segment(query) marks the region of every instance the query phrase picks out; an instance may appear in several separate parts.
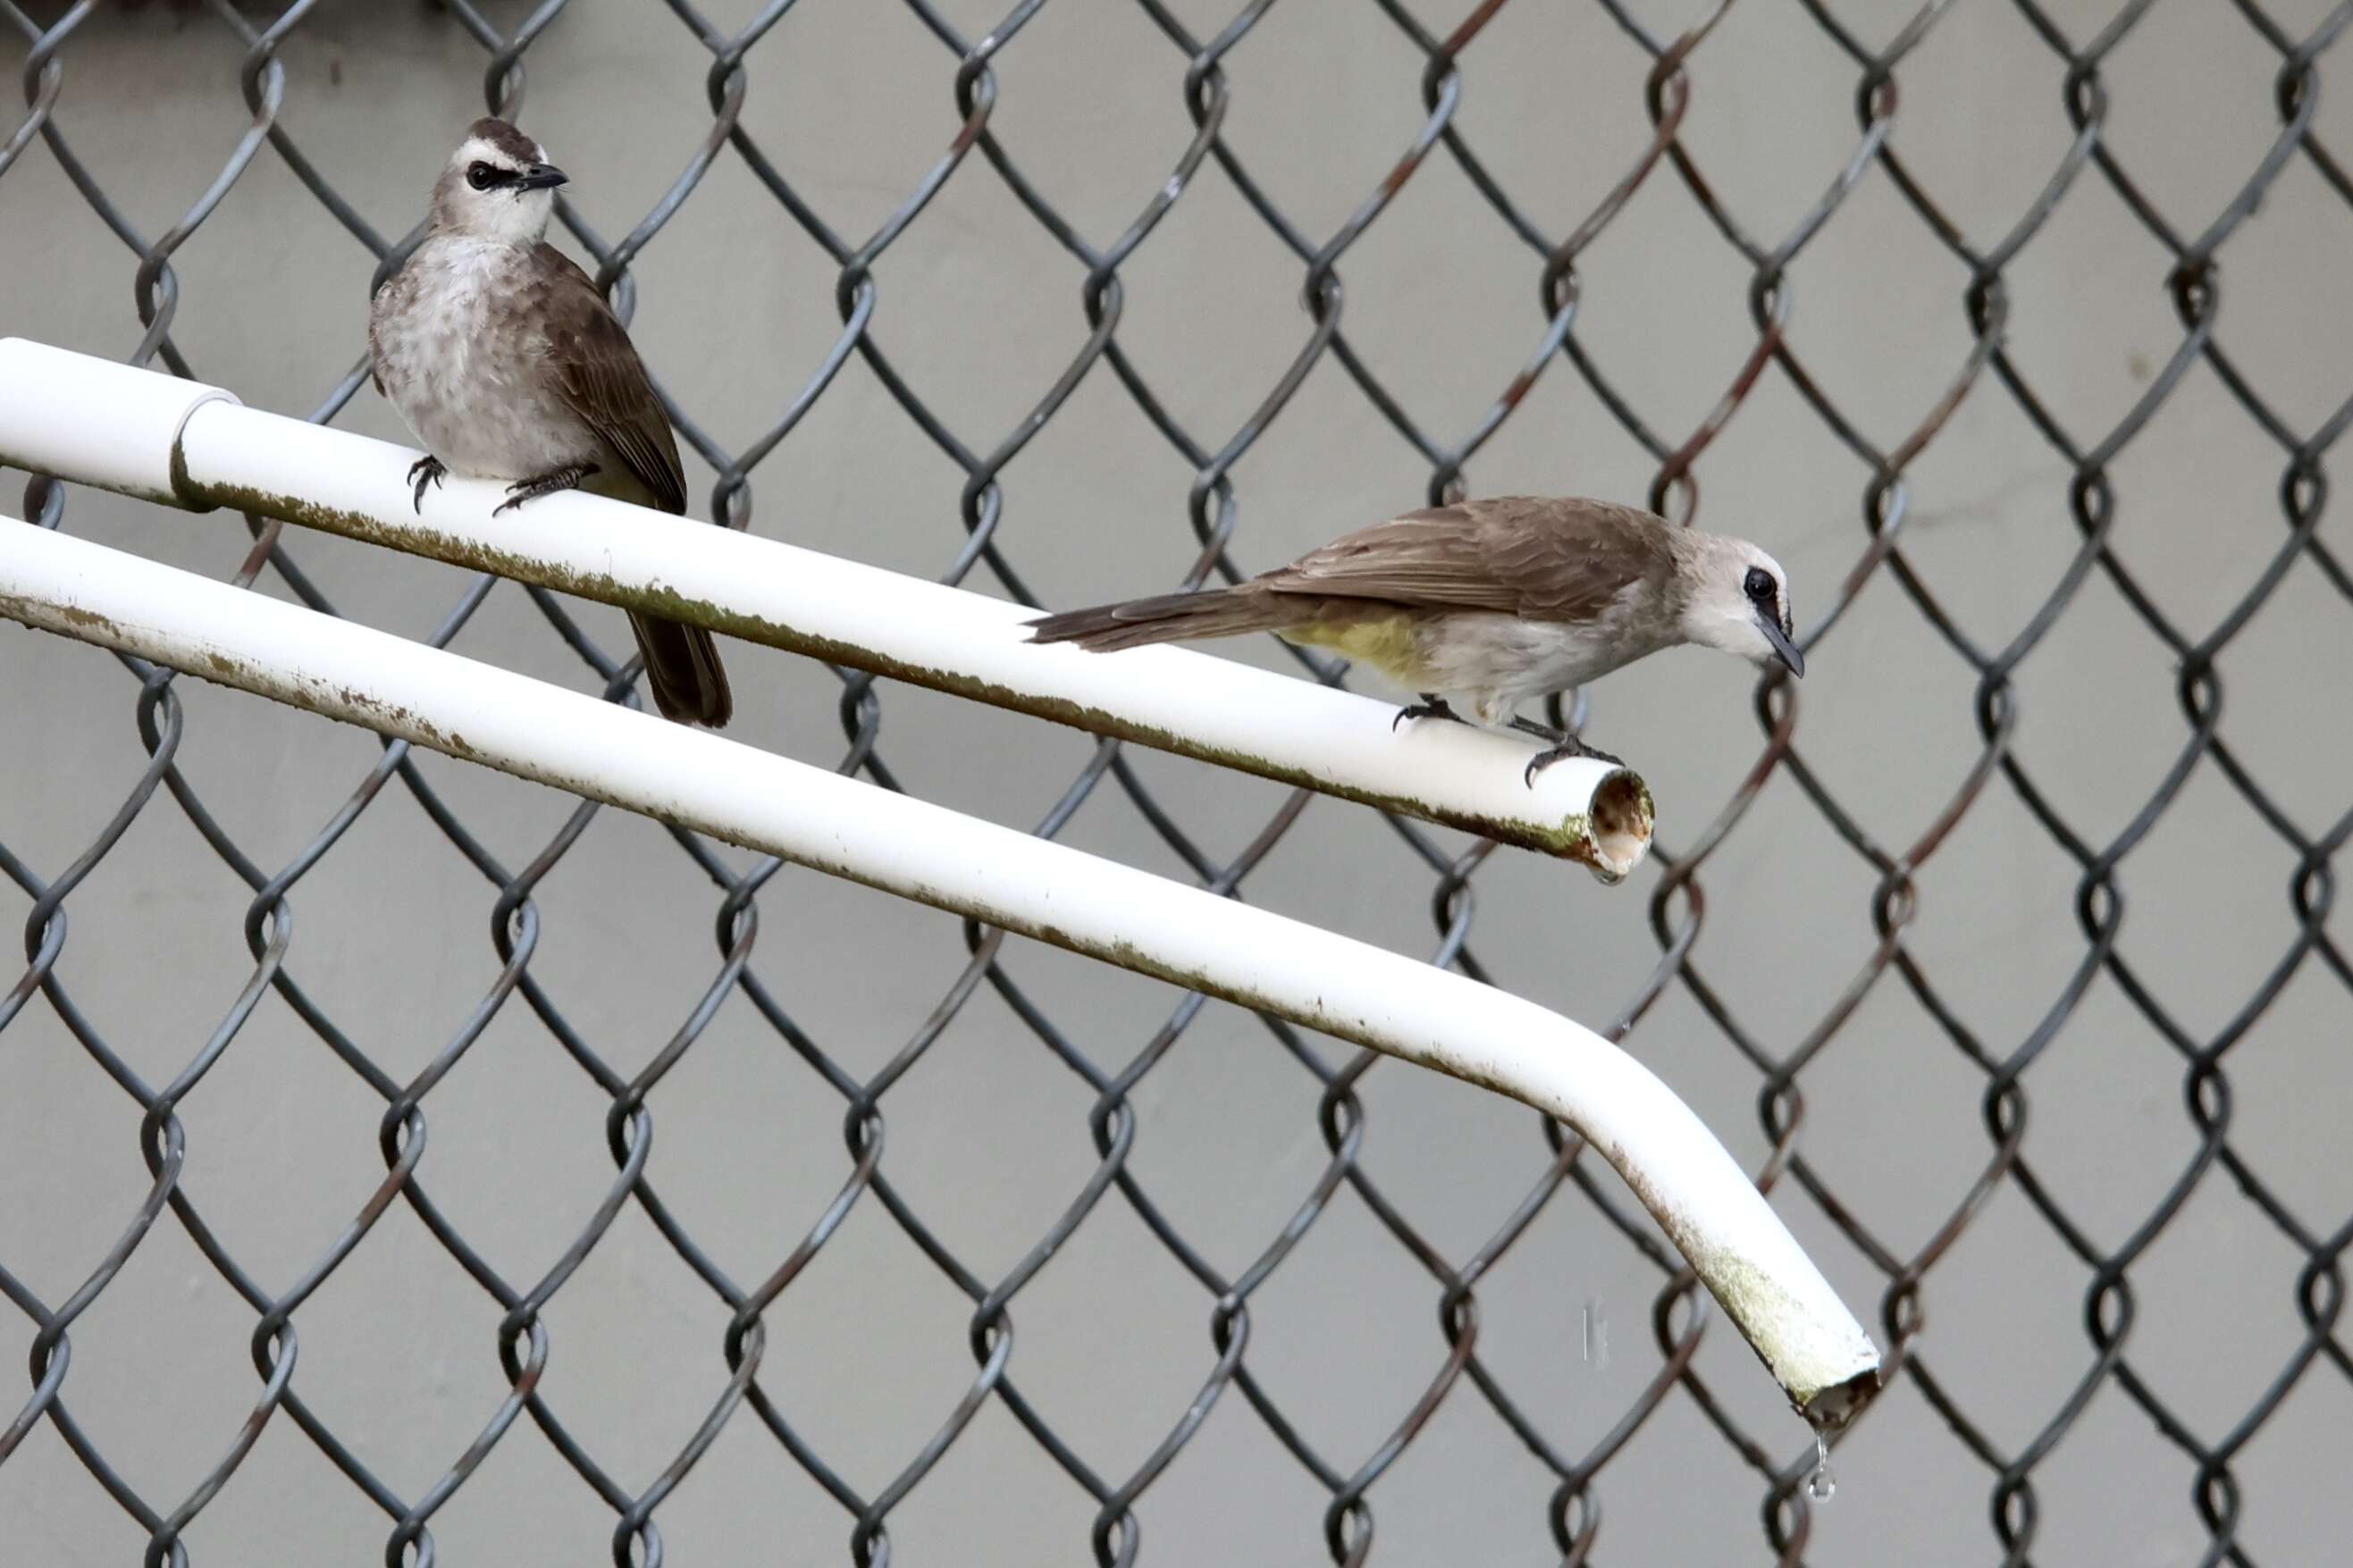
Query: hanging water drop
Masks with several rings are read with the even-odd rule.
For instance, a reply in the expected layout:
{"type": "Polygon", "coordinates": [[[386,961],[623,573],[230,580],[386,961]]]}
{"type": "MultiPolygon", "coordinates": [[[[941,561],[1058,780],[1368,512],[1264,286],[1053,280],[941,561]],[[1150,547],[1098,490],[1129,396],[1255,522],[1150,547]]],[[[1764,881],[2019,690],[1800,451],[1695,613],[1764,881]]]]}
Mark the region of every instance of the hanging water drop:
{"type": "Polygon", "coordinates": [[[1829,1466],[1829,1452],[1826,1436],[1817,1433],[1817,1463],[1810,1480],[1808,1489],[1809,1495],[1816,1503],[1827,1503],[1836,1493],[1836,1479],[1829,1466]]]}

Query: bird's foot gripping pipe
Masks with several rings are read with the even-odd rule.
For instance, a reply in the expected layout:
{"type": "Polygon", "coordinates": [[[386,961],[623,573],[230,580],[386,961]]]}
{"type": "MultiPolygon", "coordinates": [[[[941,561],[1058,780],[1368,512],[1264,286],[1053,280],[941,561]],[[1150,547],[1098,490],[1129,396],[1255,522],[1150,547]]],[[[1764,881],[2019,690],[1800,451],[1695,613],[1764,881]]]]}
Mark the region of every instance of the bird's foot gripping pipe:
{"type": "Polygon", "coordinates": [[[1443,697],[1429,693],[1420,693],[1419,702],[1400,708],[1392,721],[1392,731],[1408,721],[1427,719],[1436,719],[1461,723],[1468,722],[1453,710],[1443,697]]]}

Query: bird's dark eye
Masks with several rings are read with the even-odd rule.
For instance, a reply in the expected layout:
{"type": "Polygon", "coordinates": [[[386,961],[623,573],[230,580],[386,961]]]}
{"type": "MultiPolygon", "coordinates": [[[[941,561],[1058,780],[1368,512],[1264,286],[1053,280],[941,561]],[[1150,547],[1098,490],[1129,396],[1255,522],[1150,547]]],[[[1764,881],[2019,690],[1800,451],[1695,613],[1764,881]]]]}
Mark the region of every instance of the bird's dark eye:
{"type": "Polygon", "coordinates": [[[1744,586],[1746,596],[1759,605],[1769,605],[1773,603],[1776,593],[1776,585],[1771,576],[1761,568],[1751,568],[1746,574],[1744,586]]]}
{"type": "Polygon", "coordinates": [[[498,171],[485,161],[472,163],[468,172],[468,183],[477,191],[489,189],[498,179],[498,171]]]}

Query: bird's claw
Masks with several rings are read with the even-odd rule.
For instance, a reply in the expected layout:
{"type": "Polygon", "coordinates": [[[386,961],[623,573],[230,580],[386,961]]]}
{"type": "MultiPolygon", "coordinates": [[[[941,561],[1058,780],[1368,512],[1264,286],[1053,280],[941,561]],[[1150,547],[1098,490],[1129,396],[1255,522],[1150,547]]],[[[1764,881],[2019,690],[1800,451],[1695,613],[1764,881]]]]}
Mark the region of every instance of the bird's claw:
{"type": "Polygon", "coordinates": [[[1464,722],[1442,698],[1423,692],[1420,702],[1401,707],[1393,718],[1392,724],[1393,732],[1407,721],[1434,718],[1459,722],[1464,722]]]}
{"type": "Polygon", "coordinates": [[[1620,769],[1627,766],[1620,758],[1588,746],[1572,735],[1559,743],[1537,754],[1529,761],[1524,773],[1524,783],[1533,790],[1537,773],[1556,762],[1574,758],[1595,760],[1620,769]]]}
{"type": "Polygon", "coordinates": [[[437,487],[440,485],[447,472],[446,467],[438,458],[428,454],[411,465],[407,477],[414,483],[413,496],[414,509],[421,514],[422,498],[428,485],[437,487]]]}
{"type": "Polygon", "coordinates": [[[527,500],[578,487],[584,480],[600,471],[599,464],[592,463],[572,465],[538,476],[517,480],[506,487],[509,498],[493,510],[493,516],[519,507],[527,500]]]}

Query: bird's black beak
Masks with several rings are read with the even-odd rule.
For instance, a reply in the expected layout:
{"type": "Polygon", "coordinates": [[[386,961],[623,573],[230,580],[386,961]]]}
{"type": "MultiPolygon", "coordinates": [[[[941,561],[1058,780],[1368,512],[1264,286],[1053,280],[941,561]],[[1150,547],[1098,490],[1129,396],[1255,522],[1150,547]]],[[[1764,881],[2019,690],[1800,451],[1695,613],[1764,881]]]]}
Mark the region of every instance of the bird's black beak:
{"type": "Polygon", "coordinates": [[[1778,624],[1768,617],[1759,616],[1757,624],[1777,655],[1795,678],[1802,679],[1804,672],[1804,658],[1801,652],[1778,624]]]}
{"type": "Polygon", "coordinates": [[[556,187],[568,183],[568,176],[559,168],[545,163],[536,163],[530,166],[514,183],[519,192],[556,187]]]}

